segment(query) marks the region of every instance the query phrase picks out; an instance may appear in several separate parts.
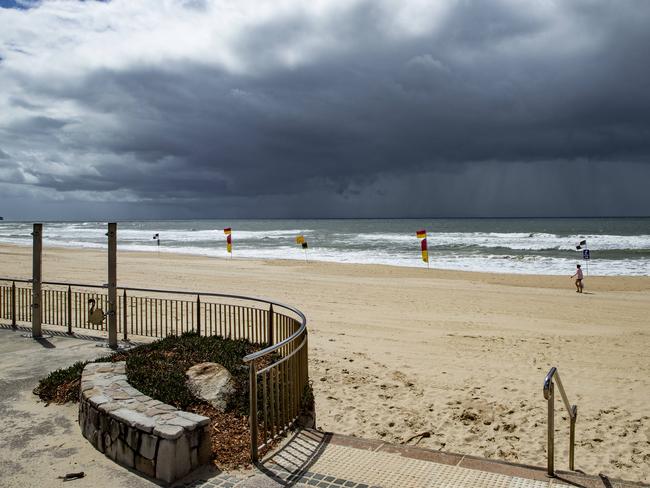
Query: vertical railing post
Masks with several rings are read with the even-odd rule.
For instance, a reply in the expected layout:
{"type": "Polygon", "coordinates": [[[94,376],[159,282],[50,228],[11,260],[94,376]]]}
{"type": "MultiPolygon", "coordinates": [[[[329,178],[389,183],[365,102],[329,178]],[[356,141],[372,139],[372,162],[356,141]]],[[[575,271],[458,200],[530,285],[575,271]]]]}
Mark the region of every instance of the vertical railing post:
{"type": "Polygon", "coordinates": [[[270,346],[274,344],[274,314],[273,305],[271,304],[269,308],[268,315],[268,330],[267,334],[268,340],[268,345],[270,346]]]}
{"type": "Polygon", "coordinates": [[[309,380],[309,373],[308,352],[308,332],[306,328],[304,331],[305,339],[305,343],[304,347],[305,351],[304,374],[305,380],[305,385],[307,385],[309,380]]]}
{"type": "Polygon", "coordinates": [[[572,408],[572,414],[570,418],[570,435],[569,458],[569,468],[572,472],[574,469],[574,461],[575,439],[575,428],[577,417],[577,407],[575,404],[572,408]]]}
{"type": "Polygon", "coordinates": [[[117,349],[117,278],[116,274],[117,262],[116,250],[117,250],[117,223],[108,223],[108,306],[108,344],[110,348],[117,349]]]}
{"type": "Polygon", "coordinates": [[[197,333],[200,337],[201,333],[201,310],[200,308],[201,304],[200,299],[200,295],[197,294],[196,306],[197,308],[196,317],[197,333]]]}
{"type": "Polygon", "coordinates": [[[249,364],[249,421],[251,438],[250,441],[250,449],[251,461],[256,464],[258,460],[258,435],[257,412],[257,378],[256,361],[252,360],[249,364]]]}
{"type": "Polygon", "coordinates": [[[12,282],[11,295],[11,309],[12,327],[16,328],[16,287],[15,282],[12,282]]]}
{"type": "Polygon", "coordinates": [[[68,329],[67,333],[72,336],[72,297],[71,286],[68,286],[67,295],[67,325],[68,329]]]}
{"type": "Polygon", "coordinates": [[[123,339],[125,342],[128,340],[127,331],[127,325],[128,327],[127,318],[128,314],[127,313],[127,296],[126,289],[124,289],[123,294],[123,311],[122,309],[123,315],[122,319],[123,325],[123,339]]]}
{"type": "Polygon", "coordinates": [[[547,444],[547,474],[550,478],[555,476],[554,471],[554,382],[551,380],[549,388],[549,393],[547,402],[548,404],[548,421],[547,444]]]}
{"type": "Polygon", "coordinates": [[[42,338],[41,324],[42,318],[42,309],[41,305],[42,297],[42,288],[41,284],[42,280],[42,223],[35,223],[33,226],[33,264],[32,287],[32,338],[42,338]]]}

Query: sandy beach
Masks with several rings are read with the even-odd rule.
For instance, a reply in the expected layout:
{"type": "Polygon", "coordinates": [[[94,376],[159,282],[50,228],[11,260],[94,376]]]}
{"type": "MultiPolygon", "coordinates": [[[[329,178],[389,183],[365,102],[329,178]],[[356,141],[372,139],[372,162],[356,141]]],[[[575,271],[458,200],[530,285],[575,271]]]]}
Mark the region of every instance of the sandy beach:
{"type": "MultiPolygon", "coordinates": [[[[118,253],[118,283],[127,286],[234,293],[273,298],[297,306],[307,315],[310,334],[310,374],[315,388],[318,426],[324,430],[448,451],[536,465],[546,465],[546,404],[542,392],[543,379],[551,366],[558,367],[571,402],[578,405],[576,468],[585,472],[650,483],[650,277],[587,277],[585,293],[579,296],[568,276],[539,276],[473,273],[379,266],[290,261],[227,260],[175,254],[118,253]]],[[[97,284],[106,283],[106,254],[101,251],[45,248],[43,270],[45,280],[97,284]]],[[[31,278],[31,248],[0,245],[0,277],[31,278]]],[[[568,422],[560,400],[556,402],[556,467],[568,468],[568,422]]]]}

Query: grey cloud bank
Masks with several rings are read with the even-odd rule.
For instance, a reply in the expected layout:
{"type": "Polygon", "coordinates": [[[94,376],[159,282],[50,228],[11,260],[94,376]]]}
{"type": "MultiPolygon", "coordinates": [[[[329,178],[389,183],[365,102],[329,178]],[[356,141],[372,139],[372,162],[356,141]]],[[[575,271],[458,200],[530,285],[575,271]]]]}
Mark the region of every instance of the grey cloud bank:
{"type": "Polygon", "coordinates": [[[0,215],[16,218],[365,217],[448,216],[650,215],[650,94],[650,69],[645,52],[650,44],[650,4],[646,2],[567,1],[327,2],[120,1],[107,2],[46,1],[29,10],[0,9],[0,215]]]}

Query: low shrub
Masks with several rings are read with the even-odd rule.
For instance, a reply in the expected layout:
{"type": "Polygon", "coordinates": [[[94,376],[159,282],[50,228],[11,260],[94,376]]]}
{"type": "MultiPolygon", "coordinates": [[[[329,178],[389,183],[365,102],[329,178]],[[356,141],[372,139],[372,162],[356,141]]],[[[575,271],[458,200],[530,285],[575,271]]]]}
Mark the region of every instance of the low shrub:
{"type": "Polygon", "coordinates": [[[198,401],[186,384],[185,372],[193,365],[204,362],[212,362],[220,364],[226,368],[232,376],[235,390],[227,406],[227,411],[235,411],[243,416],[248,412],[248,368],[241,362],[244,356],[259,349],[259,347],[245,340],[230,340],[218,336],[202,337],[192,333],[187,333],[178,337],[172,336],[137,348],[137,354],[129,353],[126,359],[126,370],[128,379],[131,385],[145,394],[181,409],[187,409],[198,401]]]}
{"type": "MultiPolygon", "coordinates": [[[[116,353],[97,359],[91,362],[110,362],[126,360],[126,371],[128,380],[131,385],[146,395],[181,409],[186,409],[200,402],[187,387],[185,373],[193,365],[204,362],[215,362],[225,367],[232,374],[235,391],[227,406],[227,411],[234,411],[241,415],[248,414],[248,368],[241,362],[244,356],[260,349],[260,345],[253,344],[245,340],[232,340],[218,336],[204,337],[194,333],[186,333],[180,336],[172,336],[122,352],[116,353]]],[[[46,402],[64,403],[78,401],[81,374],[87,362],[78,362],[70,367],[54,371],[40,381],[33,392],[46,402]]]]}
{"type": "Polygon", "coordinates": [[[39,381],[38,386],[34,389],[34,393],[47,403],[53,402],[56,403],[77,402],[79,398],[79,386],[82,370],[88,362],[79,361],[67,368],[55,370],[47,376],[39,381]]]}

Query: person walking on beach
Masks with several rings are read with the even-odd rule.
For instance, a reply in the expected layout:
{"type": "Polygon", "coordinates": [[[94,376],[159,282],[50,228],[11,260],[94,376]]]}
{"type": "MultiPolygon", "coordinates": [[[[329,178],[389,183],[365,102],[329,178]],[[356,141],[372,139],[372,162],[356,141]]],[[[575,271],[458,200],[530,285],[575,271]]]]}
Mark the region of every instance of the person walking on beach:
{"type": "Polygon", "coordinates": [[[569,278],[575,278],[576,292],[581,293],[583,292],[583,278],[584,278],[582,269],[580,264],[576,264],[576,273],[569,278]]]}

